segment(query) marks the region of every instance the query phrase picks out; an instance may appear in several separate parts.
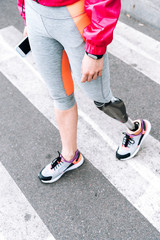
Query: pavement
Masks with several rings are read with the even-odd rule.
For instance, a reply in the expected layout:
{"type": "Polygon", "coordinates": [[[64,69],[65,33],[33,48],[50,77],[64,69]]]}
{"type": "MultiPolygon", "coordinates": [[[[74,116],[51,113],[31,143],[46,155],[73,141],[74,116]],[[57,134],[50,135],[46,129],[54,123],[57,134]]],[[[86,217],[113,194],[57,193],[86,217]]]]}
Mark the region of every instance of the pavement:
{"type": "Polygon", "coordinates": [[[57,155],[57,150],[61,150],[60,139],[53,111],[53,102],[43,81],[37,70],[31,54],[24,59],[16,53],[15,46],[22,38],[23,22],[18,13],[15,1],[11,0],[8,5],[6,1],[2,1],[0,28],[0,132],[0,174],[1,178],[0,185],[0,240],[68,240],[72,239],[79,240],[160,240],[160,130],[158,126],[160,117],[160,94],[160,46],[159,31],[147,25],[141,26],[138,21],[122,15],[116,29],[113,42],[108,48],[110,65],[112,93],[125,101],[129,115],[134,119],[138,117],[148,119],[152,125],[151,133],[144,142],[139,154],[129,161],[118,161],[115,157],[115,151],[123,137],[122,133],[126,128],[121,124],[100,112],[75,83],[75,92],[79,110],[78,141],[79,148],[85,157],[85,162],[83,166],[73,171],[66,173],[60,180],[53,184],[42,184],[37,177],[40,170],[57,155]]]}
{"type": "Polygon", "coordinates": [[[160,1],[158,0],[133,0],[129,1],[127,0],[123,0],[121,1],[122,5],[122,12],[134,18],[139,21],[143,24],[148,24],[155,27],[160,30],[160,1]]]}

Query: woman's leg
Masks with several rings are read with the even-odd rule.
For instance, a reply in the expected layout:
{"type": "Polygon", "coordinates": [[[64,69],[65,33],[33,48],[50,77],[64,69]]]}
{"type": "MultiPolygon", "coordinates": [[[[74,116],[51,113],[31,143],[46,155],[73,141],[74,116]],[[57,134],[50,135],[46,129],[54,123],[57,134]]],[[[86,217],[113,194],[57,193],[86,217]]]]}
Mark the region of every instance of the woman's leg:
{"type": "Polygon", "coordinates": [[[66,160],[71,160],[74,156],[77,149],[77,126],[78,118],[77,105],[75,102],[75,104],[72,108],[65,110],[60,110],[55,107],[55,111],[56,121],[57,121],[60,134],[61,138],[62,146],[62,152],[61,152],[63,156],[66,160]]]}
{"type": "MultiPolygon", "coordinates": [[[[26,1],[26,9],[27,23],[29,38],[33,55],[38,69],[41,74],[43,79],[46,83],[50,92],[51,96],[54,100],[55,110],[55,114],[61,138],[62,144],[62,153],[63,157],[67,160],[71,160],[75,154],[77,147],[77,122],[78,118],[77,109],[77,105],[74,98],[74,88],[73,83],[70,72],[70,68],[67,56],[64,52],[63,46],[59,42],[53,38],[47,33],[40,15],[36,12],[38,7],[40,11],[47,10],[41,6],[40,6],[30,1],[26,1]]],[[[49,7],[48,10],[52,10],[49,7]]],[[[43,11],[41,14],[43,15],[43,11]]]]}
{"type": "Polygon", "coordinates": [[[80,67],[84,54],[83,44],[81,45],[82,49],[74,48],[66,46],[66,51],[68,54],[70,61],[72,70],[75,77],[80,86],[86,93],[95,102],[97,107],[105,113],[113,118],[118,120],[125,124],[128,127],[127,132],[124,137],[122,143],[118,148],[116,152],[116,157],[121,160],[129,159],[135,156],[139,150],[142,142],[149,133],[151,128],[151,124],[146,120],[140,120],[132,121],[128,116],[126,110],[125,105],[122,100],[113,97],[111,91],[110,86],[109,65],[108,61],[107,52],[104,56],[104,64],[103,68],[102,77],[97,77],[97,79],[90,82],[81,83],[81,71],[80,67]]]}
{"type": "MultiPolygon", "coordinates": [[[[77,106],[74,96],[74,88],[70,70],[69,62],[64,50],[63,44],[60,43],[56,37],[58,32],[57,20],[55,24],[55,13],[59,17],[61,11],[65,23],[66,18],[68,19],[68,13],[65,8],[48,8],[29,0],[26,0],[26,16],[28,32],[32,53],[38,69],[47,85],[51,95],[54,100],[55,114],[59,129],[62,145],[62,154],[59,153],[58,157],[42,169],[39,174],[40,180],[45,183],[51,183],[56,181],[67,171],[72,170],[82,165],[84,161],[83,157],[77,149],[77,119],[78,121],[77,106]],[[65,18],[65,11],[67,16],[65,18]]],[[[59,30],[60,35],[64,31],[59,30]]]]}

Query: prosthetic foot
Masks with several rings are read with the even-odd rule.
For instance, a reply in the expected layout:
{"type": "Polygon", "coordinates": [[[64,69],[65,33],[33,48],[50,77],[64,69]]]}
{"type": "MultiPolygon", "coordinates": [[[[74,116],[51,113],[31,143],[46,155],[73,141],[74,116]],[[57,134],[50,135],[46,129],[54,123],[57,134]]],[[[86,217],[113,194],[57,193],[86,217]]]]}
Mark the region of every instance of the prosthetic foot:
{"type": "Polygon", "coordinates": [[[127,126],[128,129],[123,139],[122,143],[118,148],[116,152],[116,157],[120,160],[126,160],[131,158],[135,156],[139,150],[142,143],[145,138],[149,133],[151,129],[151,125],[149,121],[145,120],[140,120],[132,121],[128,116],[126,112],[126,108],[122,100],[117,98],[112,97],[114,98],[108,103],[106,103],[94,102],[98,108],[106,114],[115,119],[123,123],[127,126]]]}

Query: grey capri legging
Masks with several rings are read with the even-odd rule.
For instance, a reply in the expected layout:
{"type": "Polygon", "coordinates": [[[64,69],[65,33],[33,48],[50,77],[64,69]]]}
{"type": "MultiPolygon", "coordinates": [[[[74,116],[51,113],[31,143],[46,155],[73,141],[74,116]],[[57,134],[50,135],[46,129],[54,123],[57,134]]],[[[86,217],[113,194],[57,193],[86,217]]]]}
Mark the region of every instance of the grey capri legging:
{"type": "Polygon", "coordinates": [[[107,52],[104,56],[104,63],[102,77],[97,77],[97,79],[90,82],[81,83],[81,63],[85,53],[84,47],[85,43],[74,22],[66,7],[49,7],[43,6],[31,0],[25,0],[26,19],[29,39],[34,59],[39,71],[47,85],[54,102],[55,107],[59,109],[64,110],[71,108],[75,103],[73,79],[72,81],[71,72],[74,79],[87,95],[89,97],[93,100],[99,102],[106,103],[110,101],[112,97],[112,94],[110,88],[110,80],[108,58],[107,52]]]}

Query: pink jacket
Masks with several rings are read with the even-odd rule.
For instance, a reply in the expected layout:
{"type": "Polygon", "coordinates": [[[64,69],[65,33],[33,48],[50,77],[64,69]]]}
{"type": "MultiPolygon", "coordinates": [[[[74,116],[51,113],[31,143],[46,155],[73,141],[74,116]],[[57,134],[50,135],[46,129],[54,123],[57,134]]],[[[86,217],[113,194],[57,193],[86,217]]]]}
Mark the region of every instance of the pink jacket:
{"type": "MultiPolygon", "coordinates": [[[[84,28],[83,35],[84,39],[86,40],[86,44],[85,49],[89,53],[97,55],[101,55],[105,53],[107,45],[109,45],[111,42],[113,38],[113,32],[119,17],[121,5],[121,0],[85,0],[85,10],[87,14],[91,20],[91,24],[84,28]]],[[[71,4],[78,1],[79,0],[36,0],[41,4],[47,6],[62,6],[71,4]]],[[[18,6],[19,11],[22,17],[25,19],[25,5],[24,0],[17,0],[18,6]]]]}

